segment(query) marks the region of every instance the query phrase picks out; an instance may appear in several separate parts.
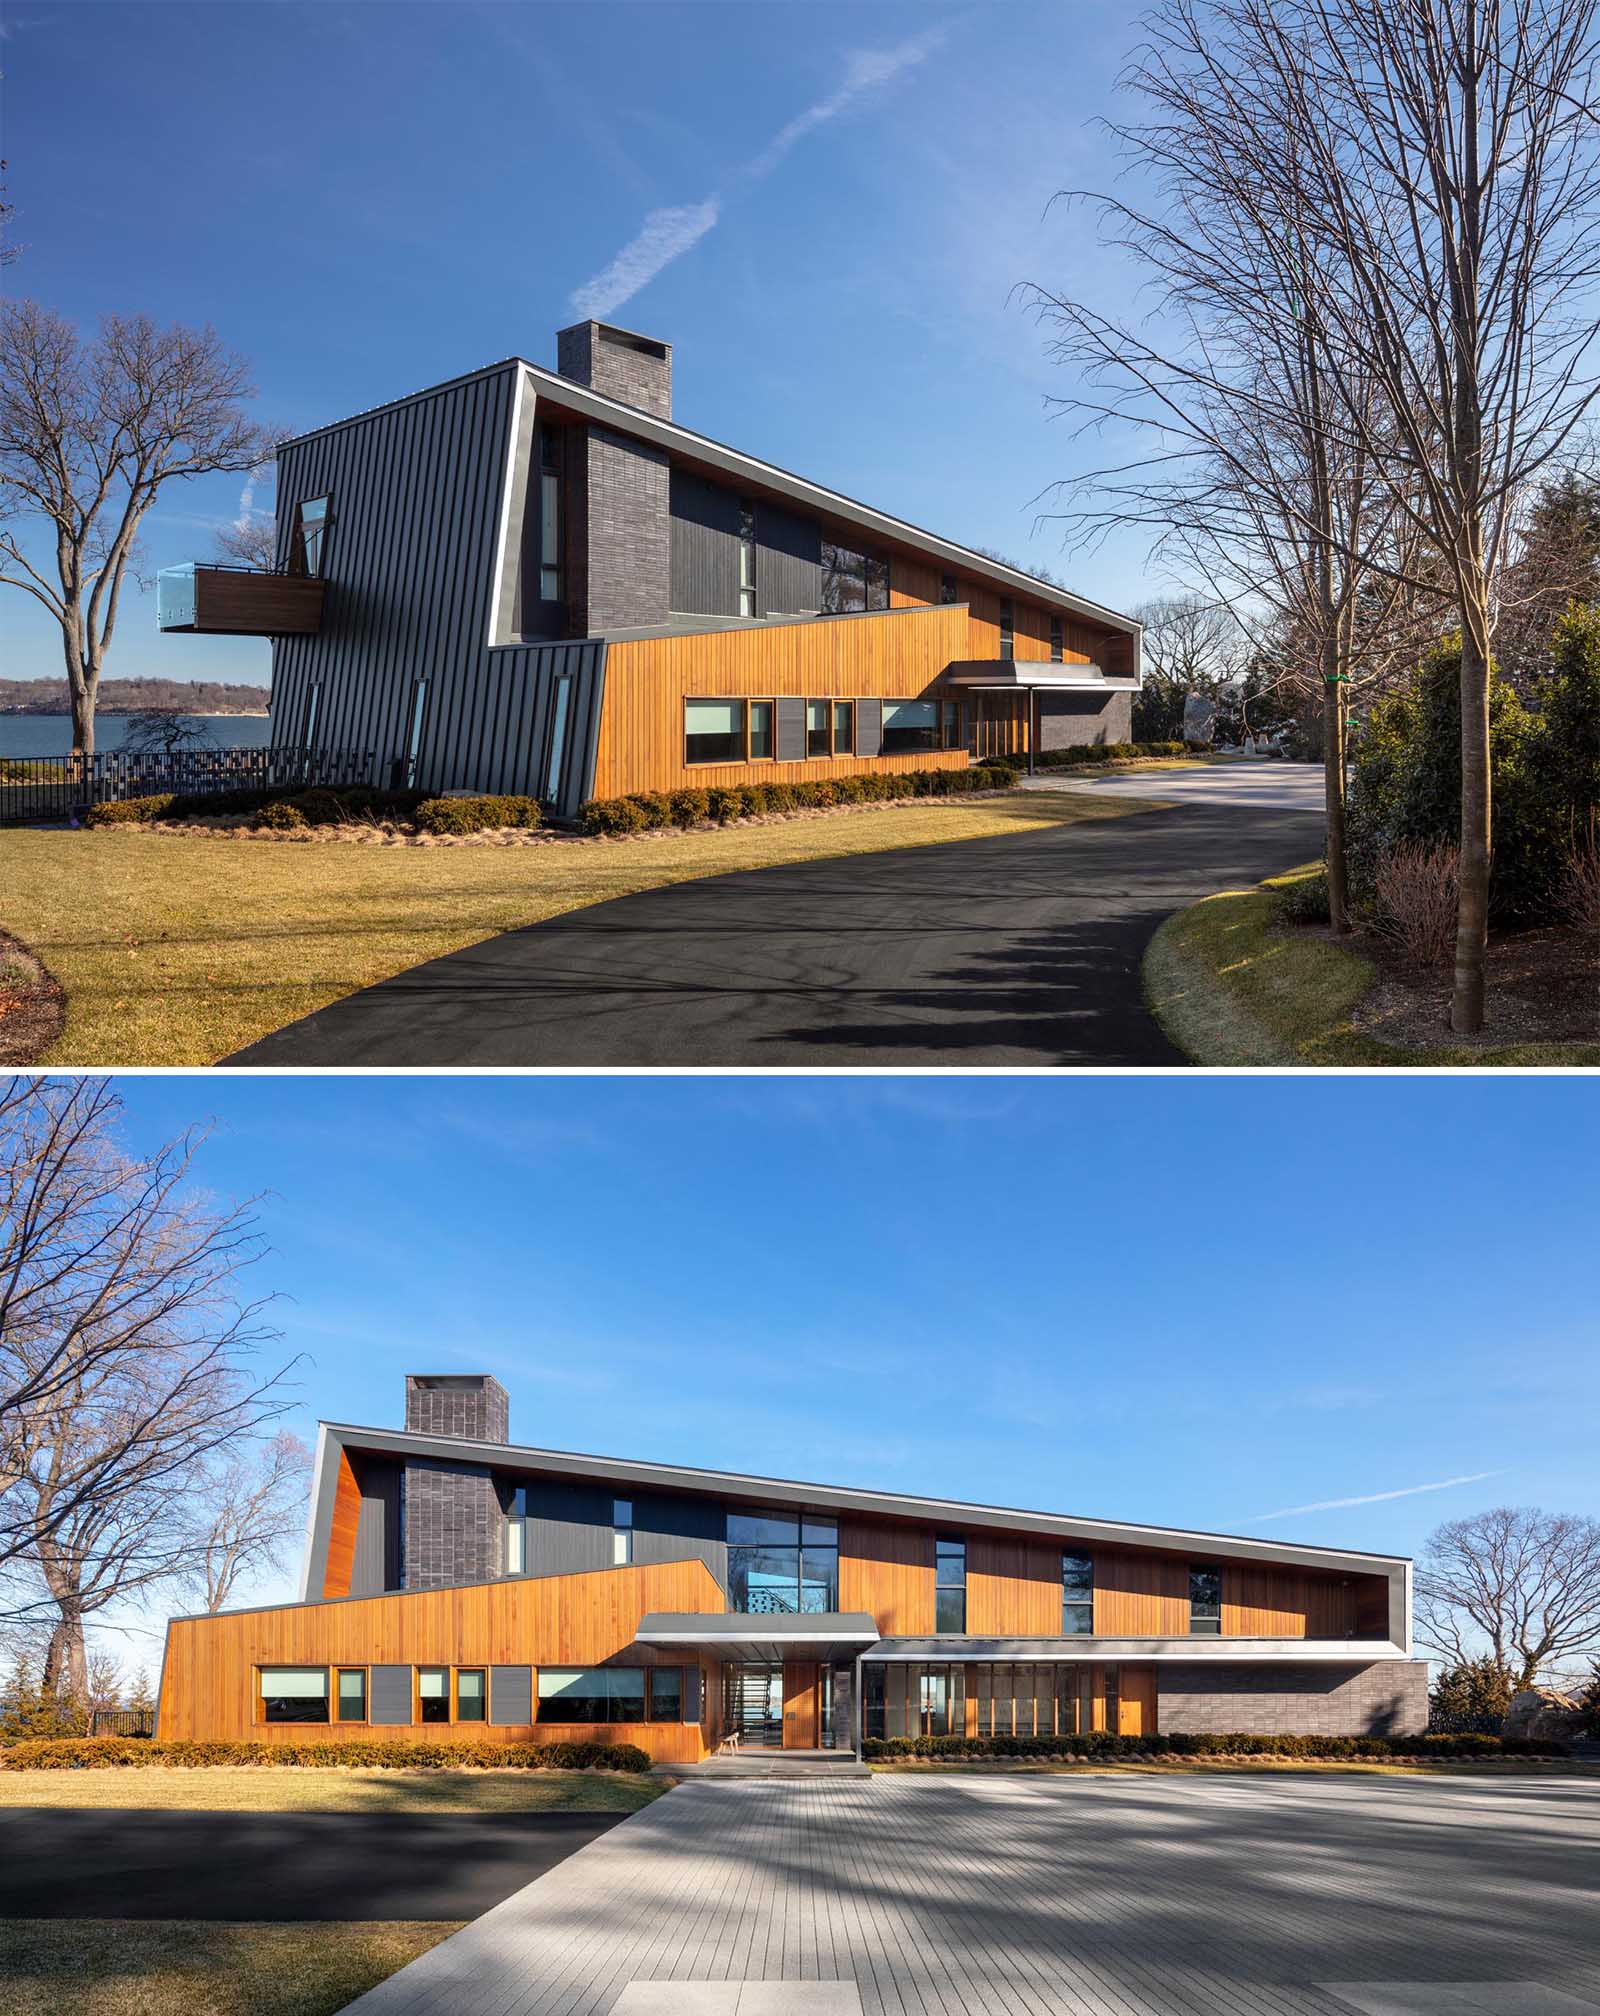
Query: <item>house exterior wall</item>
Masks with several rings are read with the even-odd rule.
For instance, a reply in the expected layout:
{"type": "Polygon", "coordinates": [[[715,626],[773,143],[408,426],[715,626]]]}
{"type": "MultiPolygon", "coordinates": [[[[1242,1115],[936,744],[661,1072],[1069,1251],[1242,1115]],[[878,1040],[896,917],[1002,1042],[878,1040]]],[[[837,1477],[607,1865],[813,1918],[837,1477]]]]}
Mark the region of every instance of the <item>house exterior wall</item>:
{"type": "Polygon", "coordinates": [[[488,1581],[502,1573],[504,1519],[492,1472],[487,1466],[414,1459],[404,1464],[402,1492],[402,1577],[406,1590],[428,1589],[456,1583],[488,1581]]]}
{"type": "Polygon", "coordinates": [[[1041,692],[1038,697],[1038,744],[1040,752],[1099,743],[1118,743],[1132,741],[1132,692],[1122,691],[1103,695],[1041,692]]]}
{"type": "Polygon", "coordinates": [[[1392,1660],[1346,1666],[1203,1662],[1162,1664],[1156,1666],[1158,1727],[1164,1734],[1217,1733],[1349,1735],[1409,1735],[1424,1732],[1429,1718],[1427,1662],[1392,1660]]]}
{"type": "Polygon", "coordinates": [[[665,623],[669,612],[671,579],[671,523],[669,509],[669,457],[659,449],[604,428],[590,427],[587,434],[584,630],[593,635],[665,623]]]}

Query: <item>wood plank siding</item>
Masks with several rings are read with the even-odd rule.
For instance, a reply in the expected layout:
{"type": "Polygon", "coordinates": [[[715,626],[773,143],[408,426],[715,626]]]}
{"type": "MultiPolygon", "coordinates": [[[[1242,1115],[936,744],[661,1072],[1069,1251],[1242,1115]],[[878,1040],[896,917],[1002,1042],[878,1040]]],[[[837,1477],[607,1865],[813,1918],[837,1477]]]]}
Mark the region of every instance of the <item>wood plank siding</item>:
{"type": "Polygon", "coordinates": [[[967,1541],[967,1631],[975,1636],[1054,1636],[1060,1634],[1062,1617],[1061,1547],[1046,1541],[974,1533],[967,1541]]]}
{"type": "Polygon", "coordinates": [[[1156,1553],[1113,1550],[1095,1552],[1094,1627],[1096,1636],[1122,1637],[1187,1635],[1189,1627],[1188,1564],[1186,1560],[1156,1553]]]}
{"type": "MultiPolygon", "coordinates": [[[[689,1561],[542,1578],[509,1579],[492,1583],[173,1620],[169,1625],[160,1692],[159,1729],[162,1739],[338,1740],[375,1733],[367,1723],[269,1724],[258,1720],[256,1670],[261,1666],[409,1665],[482,1666],[685,1665],[693,1660],[633,1644],[640,1620],[647,1612],[718,1613],[726,1608],[723,1592],[703,1562],[689,1561]]],[[[572,1740],[639,1741],[660,1759],[701,1755],[699,1730],[692,1725],[652,1724],[649,1742],[630,1726],[451,1724],[384,1724],[376,1731],[387,1740],[572,1740]]]]}
{"type": "Polygon", "coordinates": [[[935,1621],[935,1590],[934,1529],[896,1523],[845,1518],[840,1521],[839,1604],[843,1612],[865,1612],[873,1616],[881,1633],[887,1636],[921,1636],[933,1633],[935,1621]]]}
{"type": "Polygon", "coordinates": [[[684,701],[691,697],[857,699],[930,697],[945,667],[965,651],[966,611],[951,607],[800,621],[644,639],[619,639],[609,643],[594,785],[595,797],[761,781],[806,781],[862,772],[966,767],[965,750],[744,763],[686,763],[684,759],[684,701]]]}
{"type": "Polygon", "coordinates": [[[340,1445],[339,1464],[321,1596],[325,1599],[346,1597],[352,1593],[352,1579],[360,1521],[362,1496],[348,1450],[340,1445]]]}
{"type": "Polygon", "coordinates": [[[270,636],[315,635],[320,627],[326,584],[319,579],[202,565],[195,567],[195,620],[189,628],[198,633],[270,636]]]}

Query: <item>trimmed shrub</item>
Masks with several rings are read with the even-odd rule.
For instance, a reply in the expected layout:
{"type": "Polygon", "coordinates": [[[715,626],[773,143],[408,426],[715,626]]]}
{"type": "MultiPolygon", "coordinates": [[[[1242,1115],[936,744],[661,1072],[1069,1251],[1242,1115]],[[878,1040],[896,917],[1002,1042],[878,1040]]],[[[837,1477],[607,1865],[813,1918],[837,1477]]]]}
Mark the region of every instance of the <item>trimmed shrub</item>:
{"type": "Polygon", "coordinates": [[[264,804],[257,813],[254,822],[257,828],[272,830],[293,830],[307,827],[309,822],[303,809],[291,799],[277,799],[264,804]]]}
{"type": "Polygon", "coordinates": [[[1079,1736],[1041,1737],[930,1737],[866,1739],[862,1747],[863,1760],[994,1758],[1075,1760],[1108,1757],[1232,1757],[1265,1756],[1317,1759],[1557,1757],[1567,1754],[1562,1744],[1477,1734],[1389,1737],[1378,1735],[1351,1736],[1226,1734],[1160,1734],[1120,1736],[1102,1732],[1079,1736]]]}
{"type": "Polygon", "coordinates": [[[814,781],[772,781],[676,791],[669,794],[643,793],[621,799],[589,801],[580,811],[580,825],[589,834],[627,834],[663,825],[690,826],[709,820],[719,824],[763,814],[847,804],[867,804],[917,797],[936,797],[1013,788],[1019,776],[1015,763],[987,758],[983,763],[962,769],[864,773],[814,781]]]}
{"type": "Polygon", "coordinates": [[[673,824],[687,827],[705,822],[709,817],[709,799],[706,790],[687,788],[670,793],[669,798],[673,824]]]}
{"type": "Polygon", "coordinates": [[[638,804],[631,798],[587,801],[579,810],[579,824],[584,832],[592,836],[619,835],[645,830],[646,816],[638,804]]]}
{"type": "Polygon", "coordinates": [[[84,822],[87,826],[97,827],[150,822],[168,817],[175,802],[173,794],[157,794],[139,798],[99,803],[90,806],[85,813],[84,822]]]}
{"type": "Polygon", "coordinates": [[[643,816],[644,829],[652,829],[670,826],[674,823],[669,795],[661,793],[638,793],[630,795],[630,802],[638,807],[643,816]]]}
{"type": "Polygon", "coordinates": [[[416,807],[413,820],[421,831],[436,835],[465,835],[483,831],[513,828],[532,829],[541,823],[542,811],[538,801],[530,797],[486,795],[460,798],[437,798],[425,800],[416,807]]]}
{"type": "Polygon", "coordinates": [[[299,1738],[276,1741],[176,1741],[108,1737],[25,1740],[0,1744],[0,1770],[72,1770],[94,1768],[205,1768],[230,1766],[449,1769],[598,1769],[641,1773],[652,1767],[650,1755],[637,1745],[570,1742],[509,1743],[490,1740],[437,1743],[376,1739],[326,1740],[299,1738]]]}
{"type": "Polygon", "coordinates": [[[742,817],[744,813],[744,795],[740,787],[724,787],[712,788],[707,795],[709,818],[718,823],[724,823],[742,817]]]}

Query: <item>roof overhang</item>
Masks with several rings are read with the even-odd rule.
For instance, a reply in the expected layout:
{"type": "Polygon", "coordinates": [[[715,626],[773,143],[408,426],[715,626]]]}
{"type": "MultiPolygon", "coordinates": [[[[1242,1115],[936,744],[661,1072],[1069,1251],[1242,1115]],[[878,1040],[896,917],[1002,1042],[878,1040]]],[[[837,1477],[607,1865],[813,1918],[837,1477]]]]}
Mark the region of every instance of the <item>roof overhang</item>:
{"type": "Polygon", "coordinates": [[[1403,1660],[1412,1655],[1395,1641],[1312,1640],[1303,1638],[1261,1639],[1231,1637],[1139,1638],[1096,1638],[1084,1636],[1066,1639],[974,1638],[882,1639],[864,1652],[867,1660],[889,1663],[991,1662],[1053,1663],[1112,1662],[1255,1663],[1260,1662],[1359,1665],[1382,1660],[1403,1660]]]}
{"type": "Polygon", "coordinates": [[[955,661],[943,673],[945,683],[969,690],[1118,692],[1139,690],[1139,680],[1107,677],[1095,664],[1068,665],[1054,662],[1013,660],[1009,661],[955,661]]]}
{"type": "Polygon", "coordinates": [[[855,1657],[880,1641],[874,1617],[864,1613],[781,1613],[739,1614],[653,1613],[645,1615],[635,1633],[635,1642],[657,1649],[711,1654],[719,1658],[776,1664],[787,1658],[827,1663],[855,1657]]]}

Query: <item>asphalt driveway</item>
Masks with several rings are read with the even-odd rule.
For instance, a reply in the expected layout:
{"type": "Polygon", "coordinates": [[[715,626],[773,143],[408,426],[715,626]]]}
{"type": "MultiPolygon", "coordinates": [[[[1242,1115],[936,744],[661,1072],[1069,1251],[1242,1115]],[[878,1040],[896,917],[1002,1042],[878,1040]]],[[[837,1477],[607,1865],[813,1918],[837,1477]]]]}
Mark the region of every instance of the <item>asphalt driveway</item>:
{"type": "Polygon", "coordinates": [[[709,2016],[738,2009],[889,2016],[1597,2016],[1600,2011],[1600,1781],[1568,1776],[1480,1779],[1247,1774],[1185,1778],[1086,1774],[1058,1776],[949,1775],[810,1785],[704,1783],[681,1786],[353,2003],[347,2016],[441,2016],[444,2011],[515,2012],[515,2016],[709,2016]],[[734,1984],[770,1984],[755,1997],[734,1984]]]}
{"type": "Polygon", "coordinates": [[[0,1810],[0,1918],[69,1917],[245,1921],[462,1920],[478,1916],[617,1824],[619,1814],[325,1814],[10,1808],[0,1810]]]}
{"type": "Polygon", "coordinates": [[[1108,780],[1105,788],[1153,799],[1149,812],[1023,834],[780,867],[678,884],[593,907],[425,963],[276,1032],[225,1061],[231,1065],[296,1067],[409,1066],[990,1066],[1173,1065],[1185,1062],[1144,1008],[1138,970],[1147,941],[1168,913],[1218,889],[1246,886],[1322,852],[1323,817],[1305,803],[1306,773],[1272,763],[1262,785],[1228,784],[1231,767],[1108,780]]]}

